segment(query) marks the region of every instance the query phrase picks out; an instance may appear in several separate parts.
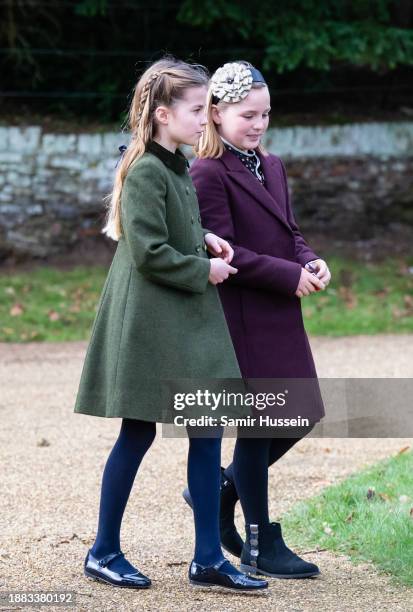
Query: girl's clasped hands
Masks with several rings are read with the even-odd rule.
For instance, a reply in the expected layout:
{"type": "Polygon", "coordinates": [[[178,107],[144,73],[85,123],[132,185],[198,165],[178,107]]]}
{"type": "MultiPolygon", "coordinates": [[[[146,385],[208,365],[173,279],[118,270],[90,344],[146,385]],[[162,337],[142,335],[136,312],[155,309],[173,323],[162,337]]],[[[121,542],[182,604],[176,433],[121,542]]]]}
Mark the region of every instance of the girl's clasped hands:
{"type": "Polygon", "coordinates": [[[239,271],[230,265],[229,265],[232,260],[234,252],[231,246],[227,241],[212,233],[205,234],[205,243],[209,252],[214,256],[210,261],[211,265],[209,278],[209,282],[214,285],[221,283],[228,278],[230,274],[235,274],[239,271]]]}
{"type": "MultiPolygon", "coordinates": [[[[205,237],[205,243],[209,252],[214,256],[211,260],[211,268],[209,277],[209,281],[214,285],[224,282],[228,278],[230,274],[235,274],[239,271],[229,264],[231,263],[234,253],[233,249],[227,241],[209,232],[205,237]]],[[[331,274],[326,262],[322,259],[318,259],[308,263],[302,268],[299,283],[296,290],[295,295],[300,298],[311,294],[317,291],[324,290],[331,280],[331,274]]]]}
{"type": "Polygon", "coordinates": [[[295,295],[300,298],[309,295],[314,292],[324,290],[329,283],[331,278],[331,274],[326,262],[320,258],[306,264],[304,268],[302,268],[299,283],[296,290],[295,295]]]}

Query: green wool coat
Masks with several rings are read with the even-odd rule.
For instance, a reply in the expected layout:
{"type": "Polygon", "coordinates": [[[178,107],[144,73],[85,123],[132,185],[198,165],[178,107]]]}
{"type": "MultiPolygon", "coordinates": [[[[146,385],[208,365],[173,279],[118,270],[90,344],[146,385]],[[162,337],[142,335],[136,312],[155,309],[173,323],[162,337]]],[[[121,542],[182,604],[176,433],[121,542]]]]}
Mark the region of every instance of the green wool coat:
{"type": "Polygon", "coordinates": [[[162,381],[183,378],[240,378],[239,368],[216,287],[208,282],[210,264],[204,241],[206,231],[202,227],[197,198],[188,169],[187,160],[179,150],[174,154],[152,140],[144,154],[129,170],[122,189],[121,203],[123,234],[118,243],[101,295],[81,376],[74,412],[105,417],[124,417],[156,422],[169,422],[170,418],[165,415],[165,395],[162,381]]]}

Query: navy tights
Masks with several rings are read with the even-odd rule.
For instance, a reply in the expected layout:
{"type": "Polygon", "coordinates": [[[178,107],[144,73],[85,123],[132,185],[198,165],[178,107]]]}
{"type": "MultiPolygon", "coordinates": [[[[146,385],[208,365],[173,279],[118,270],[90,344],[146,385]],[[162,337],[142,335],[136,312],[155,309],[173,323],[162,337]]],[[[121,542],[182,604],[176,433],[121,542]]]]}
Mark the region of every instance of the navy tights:
{"type": "Polygon", "coordinates": [[[247,438],[239,437],[236,442],[234,451],[233,462],[225,469],[225,474],[235,485],[241,504],[246,523],[253,524],[268,524],[269,520],[268,499],[268,468],[279,459],[302,438],[247,438]]]}
{"type": "MultiPolygon", "coordinates": [[[[120,550],[120,533],[122,518],[137,472],[142,460],[155,438],[157,424],[140,420],[123,418],[118,438],[110,453],[103,471],[97,536],[90,552],[99,559],[112,552],[120,550]]],[[[188,483],[194,506],[195,534],[195,550],[194,561],[204,565],[209,565],[223,559],[219,534],[219,503],[221,438],[193,438],[188,430],[189,440],[188,465],[188,483]]],[[[110,569],[120,572],[131,572],[137,570],[123,557],[110,561],[110,569]]]]}

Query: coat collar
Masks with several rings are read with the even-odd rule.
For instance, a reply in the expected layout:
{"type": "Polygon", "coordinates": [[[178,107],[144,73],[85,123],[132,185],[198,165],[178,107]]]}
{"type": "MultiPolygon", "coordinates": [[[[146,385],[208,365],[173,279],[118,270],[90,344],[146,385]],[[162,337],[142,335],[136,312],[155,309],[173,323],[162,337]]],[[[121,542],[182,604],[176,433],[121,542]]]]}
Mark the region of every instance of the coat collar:
{"type": "Polygon", "coordinates": [[[280,221],[291,231],[291,227],[284,215],[280,206],[277,201],[278,193],[280,188],[277,180],[278,174],[276,171],[277,160],[271,156],[265,156],[258,152],[257,155],[259,156],[265,179],[266,187],[262,185],[233,153],[226,149],[220,158],[226,167],[230,175],[237,183],[280,221]]]}
{"type": "Polygon", "coordinates": [[[150,152],[159,158],[168,168],[172,169],[175,173],[180,174],[185,174],[189,164],[187,159],[182,152],[178,149],[173,153],[155,141],[153,140],[148,143],[146,147],[146,151],[150,152]]]}

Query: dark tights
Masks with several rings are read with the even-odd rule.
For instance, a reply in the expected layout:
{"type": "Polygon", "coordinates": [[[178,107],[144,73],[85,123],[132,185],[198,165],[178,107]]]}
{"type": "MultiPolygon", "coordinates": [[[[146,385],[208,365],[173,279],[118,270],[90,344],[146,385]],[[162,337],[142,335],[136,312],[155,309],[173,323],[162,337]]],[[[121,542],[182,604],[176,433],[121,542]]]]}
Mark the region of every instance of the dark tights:
{"type": "Polygon", "coordinates": [[[268,498],[268,468],[279,459],[302,438],[245,438],[239,437],[236,442],[234,451],[233,462],[225,469],[225,474],[235,485],[241,504],[246,523],[259,524],[265,524],[269,523],[268,498]]]}
{"type": "MultiPolygon", "coordinates": [[[[100,558],[112,552],[120,550],[120,532],[123,515],[137,472],[142,460],[155,438],[157,424],[140,420],[123,418],[118,438],[109,455],[103,472],[97,536],[91,551],[95,557],[100,558]]],[[[221,438],[190,438],[188,458],[188,482],[194,506],[195,533],[196,537],[194,560],[205,565],[213,564],[223,558],[220,544],[218,515],[219,511],[220,462],[221,438]]],[[[131,571],[135,570],[125,559],[117,558],[111,562],[110,567],[115,571],[131,571]]]]}
{"type": "MultiPolygon", "coordinates": [[[[99,559],[108,554],[120,550],[120,529],[124,512],[136,474],[143,458],[154,440],[156,435],[156,423],[123,418],[119,435],[110,453],[103,471],[97,536],[91,551],[94,556],[99,559]]],[[[115,559],[109,566],[115,571],[133,571],[133,567],[122,559],[115,559]]]]}
{"type": "MultiPolygon", "coordinates": [[[[189,441],[188,462],[187,466],[188,486],[193,502],[195,530],[195,551],[194,560],[198,563],[205,565],[211,565],[224,558],[220,543],[219,516],[220,468],[221,446],[221,437],[210,438],[190,437],[189,441]]],[[[191,435],[188,428],[189,437],[191,435]]]]}

